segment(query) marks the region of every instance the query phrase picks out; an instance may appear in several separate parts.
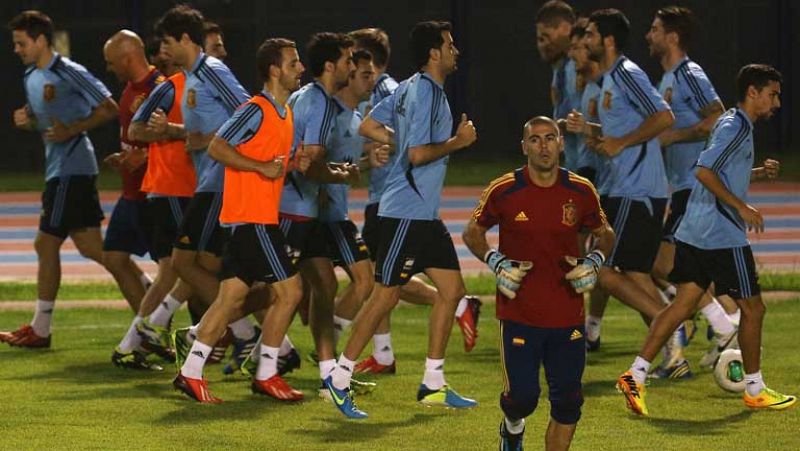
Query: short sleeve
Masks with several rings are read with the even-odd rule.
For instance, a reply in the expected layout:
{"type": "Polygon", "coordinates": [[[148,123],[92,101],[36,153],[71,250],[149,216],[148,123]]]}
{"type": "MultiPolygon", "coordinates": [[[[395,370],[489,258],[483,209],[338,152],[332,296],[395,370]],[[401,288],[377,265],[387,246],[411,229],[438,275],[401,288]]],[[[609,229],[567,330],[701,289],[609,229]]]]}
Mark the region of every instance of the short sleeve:
{"type": "Polygon", "coordinates": [[[599,195],[594,187],[590,182],[587,186],[588,189],[585,196],[584,201],[585,206],[581,220],[581,229],[590,231],[598,228],[607,223],[607,218],[601,206],[599,195]]]}
{"type": "Polygon", "coordinates": [[[646,74],[639,67],[624,67],[618,70],[615,77],[624,89],[625,94],[630,102],[648,117],[658,112],[670,110],[668,105],[661,96],[652,84],[646,74]]]}
{"type": "Polygon", "coordinates": [[[444,94],[438,89],[434,89],[431,82],[426,79],[421,77],[419,81],[417,100],[415,107],[406,111],[410,116],[410,122],[409,126],[410,138],[408,142],[409,148],[430,144],[434,142],[434,123],[437,119],[435,109],[441,110],[439,107],[439,97],[444,94]]]}
{"type": "Polygon", "coordinates": [[[159,108],[168,114],[173,106],[175,95],[175,87],[170,79],[159,84],[150,94],[140,106],[133,117],[132,122],[146,122],[155,110],[159,108]]]}
{"type": "Polygon", "coordinates": [[[726,115],[721,118],[713,130],[706,148],[699,154],[697,165],[707,168],[717,173],[721,171],[730,155],[736,151],[747,138],[749,130],[747,125],[739,118],[735,115],[726,115]]]}
{"type": "Polygon", "coordinates": [[[695,110],[698,113],[709,105],[720,100],[712,84],[703,70],[698,66],[689,65],[682,73],[690,94],[690,103],[695,110]]]}
{"type": "Polygon", "coordinates": [[[368,115],[370,117],[376,121],[386,126],[392,127],[394,118],[394,95],[389,95],[372,108],[368,115]]]}
{"type": "Polygon", "coordinates": [[[303,116],[304,126],[302,138],[305,145],[317,145],[324,146],[327,140],[328,135],[335,119],[335,103],[327,98],[327,96],[315,88],[311,88],[315,90],[310,105],[306,105],[305,112],[303,116]]]}
{"type": "Polygon", "coordinates": [[[200,70],[201,77],[204,75],[208,82],[209,89],[215,93],[225,106],[229,113],[233,113],[238,107],[247,101],[251,97],[239,82],[227,66],[220,62],[215,63],[207,63],[202,66],[200,70]]]}
{"type": "Polygon", "coordinates": [[[64,62],[62,59],[62,65],[64,78],[72,87],[77,92],[94,108],[101,104],[106,99],[111,97],[111,94],[105,85],[81,65],[73,62],[64,62]]]}
{"type": "Polygon", "coordinates": [[[496,199],[498,190],[498,186],[494,183],[493,183],[484,190],[478,204],[474,210],[472,216],[475,222],[486,229],[489,229],[498,224],[500,220],[500,213],[496,199]]]}
{"type": "Polygon", "coordinates": [[[221,128],[217,131],[216,135],[223,139],[231,145],[236,146],[244,143],[248,141],[254,136],[261,126],[263,118],[263,113],[260,107],[254,103],[249,103],[236,110],[231,118],[223,124],[221,128]]]}

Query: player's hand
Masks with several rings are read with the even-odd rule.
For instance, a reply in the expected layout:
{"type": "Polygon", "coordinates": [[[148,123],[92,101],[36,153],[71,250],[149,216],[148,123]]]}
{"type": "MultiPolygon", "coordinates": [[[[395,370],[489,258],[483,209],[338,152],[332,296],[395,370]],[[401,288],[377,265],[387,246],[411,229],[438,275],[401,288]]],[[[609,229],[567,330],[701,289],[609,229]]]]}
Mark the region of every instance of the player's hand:
{"type": "Polygon", "coordinates": [[[763,164],[764,172],[767,179],[775,179],[778,177],[780,170],[780,162],[776,160],[770,159],[766,159],[763,164]]]}
{"type": "Polygon", "coordinates": [[[360,170],[357,164],[347,164],[341,169],[346,173],[345,178],[345,183],[352,185],[357,183],[360,179],[360,170]]]}
{"type": "Polygon", "coordinates": [[[468,119],[466,114],[462,113],[461,119],[457,129],[455,138],[458,148],[464,148],[469,146],[477,140],[477,134],[476,129],[472,121],[468,119]]]}
{"type": "Polygon", "coordinates": [[[622,139],[609,136],[599,136],[598,141],[597,148],[598,152],[609,157],[613,157],[617,155],[625,148],[625,144],[622,139]]]}
{"type": "Polygon", "coordinates": [[[31,130],[33,127],[33,122],[31,113],[27,104],[21,108],[14,110],[13,114],[13,118],[15,126],[22,129],[31,130]]]}
{"type": "Polygon", "coordinates": [[[291,161],[291,170],[295,170],[304,173],[307,171],[311,164],[311,159],[305,149],[303,142],[301,142],[296,152],[294,157],[291,161]]]}
{"type": "Polygon", "coordinates": [[[579,294],[590,291],[594,288],[597,282],[599,272],[605,259],[604,255],[599,251],[595,250],[586,255],[584,258],[578,258],[571,256],[565,256],[564,259],[573,269],[564,276],[570,283],[575,291],[579,294]]]}
{"type": "Polygon", "coordinates": [[[124,158],[123,152],[116,152],[107,156],[103,159],[103,163],[108,165],[114,169],[119,169],[121,165],[124,158]]]}
{"type": "Polygon", "coordinates": [[[388,162],[391,151],[391,146],[384,144],[372,149],[368,154],[371,167],[376,168],[382,167],[388,162]]]}
{"type": "Polygon", "coordinates": [[[285,156],[279,156],[274,159],[269,161],[264,162],[258,166],[258,173],[269,179],[275,179],[279,178],[284,175],[286,165],[285,164],[285,156]]]}
{"type": "Polygon", "coordinates": [[[67,141],[75,135],[71,128],[56,119],[52,119],[52,126],[46,129],[44,135],[45,140],[52,142],[58,143],[67,141]]]}
{"type": "Polygon", "coordinates": [[[586,121],[584,115],[576,110],[573,109],[566,117],[566,128],[568,132],[578,134],[583,134],[586,121]]]}
{"type": "Polygon", "coordinates": [[[738,209],[738,213],[747,225],[749,230],[753,230],[757,233],[764,232],[764,222],[763,217],[757,209],[750,205],[744,203],[744,206],[738,209]]]}
{"type": "Polygon", "coordinates": [[[162,135],[166,134],[167,130],[168,123],[168,119],[165,113],[161,108],[157,108],[156,110],[152,112],[149,119],[147,123],[147,127],[150,132],[155,133],[162,135]]]}
{"type": "Polygon", "coordinates": [[[146,148],[137,147],[133,147],[133,148],[125,152],[121,161],[121,164],[129,171],[134,171],[146,163],[148,155],[146,148]]]}
{"type": "Polygon", "coordinates": [[[532,267],[532,262],[528,261],[521,261],[513,260],[496,250],[492,249],[485,255],[485,262],[496,275],[496,284],[500,292],[509,299],[514,299],[522,281],[532,267]]]}

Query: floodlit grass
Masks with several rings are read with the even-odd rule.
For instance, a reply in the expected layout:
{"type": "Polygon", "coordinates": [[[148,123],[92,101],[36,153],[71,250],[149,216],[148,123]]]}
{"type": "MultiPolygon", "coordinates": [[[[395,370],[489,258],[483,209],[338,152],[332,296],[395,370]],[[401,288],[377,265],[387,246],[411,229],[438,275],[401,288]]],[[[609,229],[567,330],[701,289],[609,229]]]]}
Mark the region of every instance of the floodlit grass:
{"type": "MultiPolygon", "coordinates": [[[[2,447],[6,449],[156,449],[375,450],[495,450],[501,413],[497,404],[501,386],[497,323],[493,318],[493,304],[487,302],[481,322],[478,346],[469,354],[463,353],[460,334],[454,329],[446,366],[447,381],[463,394],[476,398],[481,404],[471,411],[452,411],[421,407],[415,400],[425,354],[427,309],[401,305],[393,316],[393,334],[398,361],[398,375],[376,378],[380,386],[374,394],[359,398],[359,404],[371,417],[362,422],[348,421],[330,405],[316,398],[318,371],[306,361],[286,379],[306,393],[307,401],[289,406],[251,394],[245,378],[221,376],[219,365],[206,368],[212,391],[226,401],[220,406],[199,405],[170,388],[174,369],[169,367],[164,373],[144,373],[116,369],[109,361],[111,351],[128,326],[130,314],[123,310],[56,309],[52,350],[40,351],[0,347],[0,384],[3,392],[2,447]]],[[[638,315],[616,303],[611,303],[603,327],[603,347],[589,356],[584,379],[585,406],[572,449],[579,450],[631,450],[654,449],[718,450],[739,449],[800,450],[800,417],[797,409],[783,412],[755,412],[747,410],[737,396],[718,389],[708,371],[702,371],[689,381],[652,383],[647,395],[652,418],[635,418],[624,409],[622,397],[613,388],[615,377],[629,366],[646,332],[638,315]]],[[[770,304],[765,326],[763,371],[768,384],[777,389],[799,394],[796,319],[800,313],[800,299],[770,304]]],[[[536,413],[527,422],[527,449],[540,449],[549,409],[545,390],[536,413]]],[[[296,321],[290,334],[303,355],[311,349],[310,333],[296,321]]],[[[0,329],[12,328],[31,318],[28,312],[4,311],[0,318],[0,329]]],[[[699,335],[687,350],[687,357],[696,362],[708,343],[699,335]]],[[[175,320],[178,325],[188,322],[183,310],[175,320]]]]}

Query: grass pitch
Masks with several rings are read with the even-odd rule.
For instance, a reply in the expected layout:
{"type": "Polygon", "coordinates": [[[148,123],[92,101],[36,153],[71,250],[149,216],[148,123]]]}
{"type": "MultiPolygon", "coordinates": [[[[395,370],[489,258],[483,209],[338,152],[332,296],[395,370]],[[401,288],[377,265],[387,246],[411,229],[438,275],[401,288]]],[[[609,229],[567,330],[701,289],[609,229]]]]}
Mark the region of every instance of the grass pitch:
{"type": "MultiPolygon", "coordinates": [[[[305,392],[308,400],[291,406],[251,394],[247,380],[239,376],[222,376],[219,365],[206,367],[211,390],[226,401],[220,406],[199,405],[171,388],[172,366],[163,373],[125,371],[111,366],[110,353],[126,329],[132,313],[120,310],[56,309],[53,349],[41,351],[0,347],[0,386],[3,390],[0,449],[211,449],[320,450],[478,450],[497,449],[497,427],[502,415],[497,402],[502,383],[498,355],[498,329],[491,303],[484,305],[478,344],[471,354],[463,353],[460,333],[454,328],[446,366],[447,379],[460,393],[476,398],[481,405],[467,412],[420,407],[414,399],[422,373],[428,309],[401,305],[393,316],[393,335],[398,361],[398,375],[374,378],[380,385],[373,394],[357,399],[370,418],[360,422],[345,419],[334,407],[315,397],[319,382],[317,369],[304,360],[303,367],[286,378],[305,392]]],[[[635,418],[624,409],[622,397],[612,388],[617,375],[628,367],[646,333],[641,321],[633,312],[612,301],[603,326],[603,346],[599,352],[590,354],[584,378],[585,406],[573,445],[574,450],[631,450],[654,449],[717,450],[742,448],[778,450],[800,450],[800,411],[756,412],[746,410],[738,396],[719,390],[708,371],[698,371],[692,380],[671,382],[655,381],[647,392],[652,418],[635,418]]],[[[799,394],[796,317],[800,316],[800,299],[769,304],[764,336],[763,371],[770,387],[799,394]]],[[[526,448],[541,449],[549,408],[545,389],[537,410],[527,421],[526,448]]],[[[310,334],[296,320],[290,335],[304,356],[311,348],[310,334]]],[[[0,317],[0,329],[12,328],[30,319],[30,312],[4,311],[0,317]]],[[[686,352],[695,363],[708,344],[701,331],[686,352]]],[[[189,322],[183,310],[175,320],[178,325],[189,322]]]]}

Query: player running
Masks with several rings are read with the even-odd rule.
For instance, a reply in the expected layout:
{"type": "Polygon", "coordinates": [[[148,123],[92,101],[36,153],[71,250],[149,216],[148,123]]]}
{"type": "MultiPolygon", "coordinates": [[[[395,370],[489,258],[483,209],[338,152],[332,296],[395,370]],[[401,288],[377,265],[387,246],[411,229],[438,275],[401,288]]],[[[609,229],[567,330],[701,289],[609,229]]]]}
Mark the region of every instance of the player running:
{"type": "Polygon", "coordinates": [[[614,244],[614,235],[600,206],[599,196],[588,180],[558,166],[559,158],[564,146],[559,127],[553,119],[539,116],[530,120],[523,127],[522,152],[528,158],[525,166],[494,180],[484,192],[463,234],[464,243],[474,255],[484,261],[497,276],[497,316],[500,321],[501,339],[501,363],[503,367],[504,388],[499,401],[505,417],[500,426],[501,450],[521,451],[526,418],[536,409],[540,393],[539,379],[540,365],[544,367],[549,388],[550,420],[545,437],[546,450],[568,450],[580,416],[583,400],[581,380],[585,364],[583,293],[592,289],[596,282],[599,270],[614,244]],[[596,247],[583,258],[578,259],[578,238],[583,230],[591,230],[596,247]],[[485,234],[495,225],[499,225],[500,249],[491,249],[485,234]]]}
{"type": "Polygon", "coordinates": [[[754,154],[753,126],[757,121],[769,119],[780,106],[782,75],[770,65],[752,64],[743,67],[737,76],[738,104],[720,117],[713,129],[707,145],[697,160],[695,174],[697,181],[688,200],[685,216],[675,233],[676,245],[675,262],[669,277],[677,286],[677,293],[672,303],[654,318],[646,341],[630,368],[617,379],[617,388],[624,394],[628,408],[638,415],[650,415],[645,401],[647,372],[658,350],[680,323],[692,315],[704,294],[713,282],[716,295],[728,295],[736,301],[742,311],[738,336],[745,373],[746,390],[743,396],[744,405],[751,408],[787,409],[796,403],[796,397],[779,393],[766,387],[760,369],[762,325],[766,309],[760,294],[757,271],[746,233],[747,229],[762,233],[765,221],[759,211],[747,203],[747,190],[752,179],[766,178],[773,179],[778,176],[779,162],[767,159],[763,167],[753,168],[754,154]]]}

